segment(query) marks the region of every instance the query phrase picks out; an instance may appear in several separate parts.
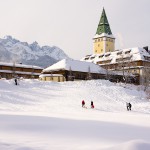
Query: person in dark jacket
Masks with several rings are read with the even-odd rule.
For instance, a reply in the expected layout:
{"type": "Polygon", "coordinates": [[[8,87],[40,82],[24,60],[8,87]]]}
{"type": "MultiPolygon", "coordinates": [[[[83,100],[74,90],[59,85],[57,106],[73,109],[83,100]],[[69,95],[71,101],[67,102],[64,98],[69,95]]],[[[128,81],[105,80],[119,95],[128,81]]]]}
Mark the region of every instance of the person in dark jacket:
{"type": "Polygon", "coordinates": [[[132,107],[131,103],[129,103],[129,109],[131,112],[131,107],[132,107]]]}
{"type": "Polygon", "coordinates": [[[132,107],[131,103],[126,103],[127,109],[127,111],[131,111],[131,107],[132,107]]]}
{"type": "Polygon", "coordinates": [[[18,85],[17,80],[17,78],[15,78],[15,85],[18,85]]]}
{"type": "Polygon", "coordinates": [[[91,108],[94,108],[94,105],[92,100],[91,103],[91,108]]]}

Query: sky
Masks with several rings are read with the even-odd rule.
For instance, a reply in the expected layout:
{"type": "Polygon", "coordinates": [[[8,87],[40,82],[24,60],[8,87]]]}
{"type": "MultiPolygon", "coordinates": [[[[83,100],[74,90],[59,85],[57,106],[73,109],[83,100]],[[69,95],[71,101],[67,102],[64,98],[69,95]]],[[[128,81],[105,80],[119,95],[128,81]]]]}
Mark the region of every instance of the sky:
{"type": "Polygon", "coordinates": [[[105,8],[106,14],[113,34],[116,38],[116,49],[138,47],[150,46],[150,35],[149,37],[150,29],[150,21],[149,17],[150,11],[149,7],[150,5],[150,0],[114,0],[116,1],[108,0],[0,0],[0,18],[1,22],[0,27],[0,39],[7,35],[10,35],[15,38],[25,42],[31,43],[37,41],[40,46],[46,45],[53,46],[57,46],[63,50],[68,56],[74,59],[80,59],[86,55],[93,53],[93,38],[96,32],[97,26],[99,22],[103,7],[105,8]]]}

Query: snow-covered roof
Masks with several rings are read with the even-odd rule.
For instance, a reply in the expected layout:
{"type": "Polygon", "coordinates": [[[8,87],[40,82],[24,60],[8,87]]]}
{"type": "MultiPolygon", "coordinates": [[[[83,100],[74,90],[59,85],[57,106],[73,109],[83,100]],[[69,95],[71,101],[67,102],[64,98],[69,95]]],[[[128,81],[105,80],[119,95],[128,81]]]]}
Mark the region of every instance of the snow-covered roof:
{"type": "Polygon", "coordinates": [[[115,39],[116,38],[112,35],[109,35],[105,33],[103,33],[99,35],[97,33],[94,37],[94,39],[103,37],[107,37],[115,39]]]}
{"type": "Polygon", "coordinates": [[[28,68],[39,69],[44,69],[38,66],[26,65],[22,64],[18,64],[14,63],[16,64],[12,63],[0,62],[1,67],[2,65],[5,66],[12,66],[24,68],[28,68]]]}
{"type": "Polygon", "coordinates": [[[149,52],[148,52],[144,49],[143,48],[135,47],[136,48],[132,48],[117,50],[113,52],[109,52],[110,55],[106,55],[109,53],[99,54],[95,54],[88,56],[86,56],[80,60],[83,61],[96,63],[100,61],[105,61],[110,60],[110,63],[117,63],[117,60],[120,59],[129,59],[131,61],[136,61],[141,60],[146,61],[150,61],[150,56],[149,52]]]}
{"type": "Polygon", "coordinates": [[[90,62],[86,62],[77,60],[69,59],[64,59],[55,64],[43,70],[42,72],[48,72],[60,70],[67,70],[83,72],[89,72],[89,69],[91,73],[100,73],[105,74],[106,72],[106,70],[100,67],[100,66],[90,62]]]}
{"type": "MultiPolygon", "coordinates": [[[[15,71],[15,74],[21,74],[32,75],[30,74],[35,75],[40,75],[40,73],[38,73],[32,72],[34,73],[29,72],[17,71],[15,71]]],[[[9,70],[0,70],[0,72],[5,73],[13,73],[13,71],[9,70]]]]}

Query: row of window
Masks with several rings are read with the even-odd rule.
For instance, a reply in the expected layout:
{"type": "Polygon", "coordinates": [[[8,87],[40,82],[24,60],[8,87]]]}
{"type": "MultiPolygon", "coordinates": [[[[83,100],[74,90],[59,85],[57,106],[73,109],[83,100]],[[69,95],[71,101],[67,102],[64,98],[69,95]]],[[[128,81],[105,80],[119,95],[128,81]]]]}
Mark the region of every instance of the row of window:
{"type": "MultiPolygon", "coordinates": [[[[124,54],[130,54],[131,50],[127,51],[124,53],[124,54]]],[[[118,52],[117,55],[122,55],[123,53],[122,51],[120,52],[118,52]]]]}
{"type": "Polygon", "coordinates": [[[150,57],[146,56],[144,56],[144,59],[150,61],[150,57]]]}
{"type": "MultiPolygon", "coordinates": [[[[95,39],[95,42],[105,41],[105,38],[98,38],[100,39],[95,39]]],[[[114,42],[113,41],[113,39],[107,38],[106,37],[106,41],[114,42]]]]}
{"type": "Polygon", "coordinates": [[[132,58],[130,57],[126,57],[124,58],[120,58],[116,59],[116,62],[128,61],[132,58]]]}

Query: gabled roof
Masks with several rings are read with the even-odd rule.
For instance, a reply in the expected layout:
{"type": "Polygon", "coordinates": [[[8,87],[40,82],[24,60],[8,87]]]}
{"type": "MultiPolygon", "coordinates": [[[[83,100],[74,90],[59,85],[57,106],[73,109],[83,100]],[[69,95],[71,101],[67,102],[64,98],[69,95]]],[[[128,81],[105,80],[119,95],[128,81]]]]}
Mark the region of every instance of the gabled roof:
{"type": "Polygon", "coordinates": [[[27,68],[40,69],[44,69],[38,66],[28,65],[14,63],[0,62],[0,66],[9,66],[13,67],[11,66],[23,68],[27,68]]]}
{"type": "Polygon", "coordinates": [[[102,13],[97,29],[96,34],[101,35],[99,34],[105,33],[109,35],[112,35],[112,33],[109,25],[105,11],[104,7],[102,13]]]}
{"type": "Polygon", "coordinates": [[[89,68],[90,70],[90,72],[93,73],[98,73],[105,74],[106,72],[106,70],[100,67],[100,66],[90,62],[86,62],[77,60],[69,59],[64,59],[55,64],[47,68],[42,71],[43,73],[45,72],[49,72],[61,70],[75,71],[84,72],[89,72],[89,68]]]}

